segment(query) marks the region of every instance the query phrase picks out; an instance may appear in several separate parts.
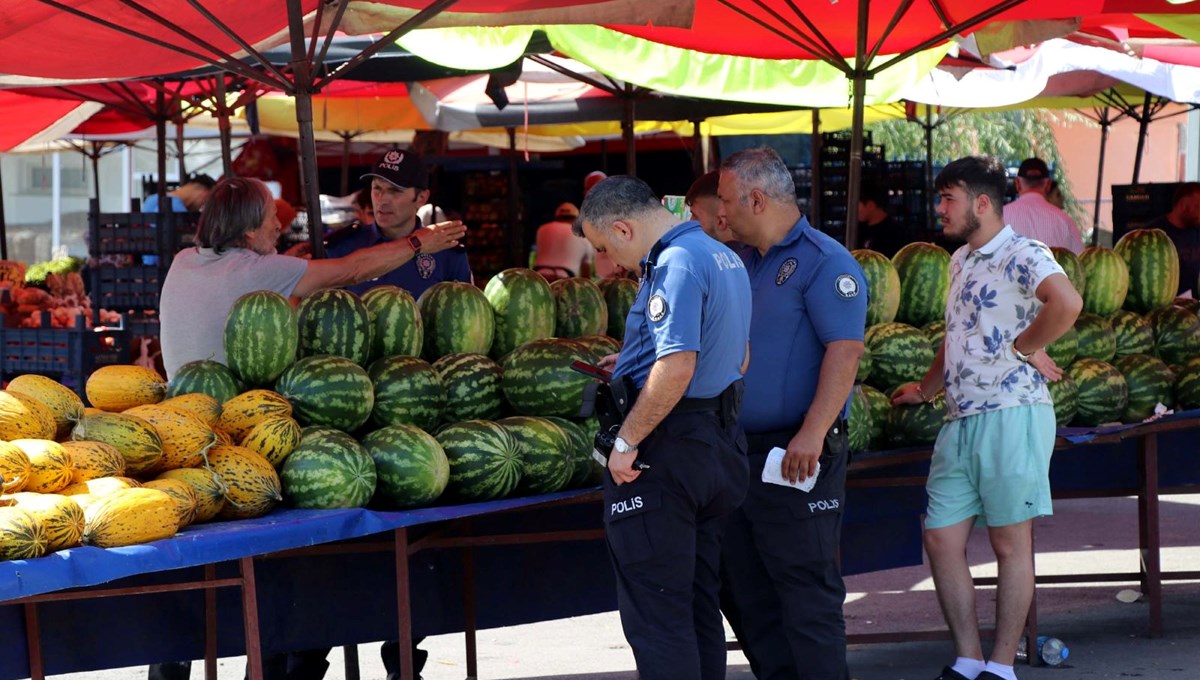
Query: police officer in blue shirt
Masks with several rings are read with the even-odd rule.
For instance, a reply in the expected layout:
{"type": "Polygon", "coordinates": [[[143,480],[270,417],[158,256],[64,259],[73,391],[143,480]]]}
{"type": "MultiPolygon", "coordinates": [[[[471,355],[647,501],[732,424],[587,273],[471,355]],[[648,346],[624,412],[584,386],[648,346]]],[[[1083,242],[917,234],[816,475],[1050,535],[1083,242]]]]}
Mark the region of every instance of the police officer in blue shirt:
{"type": "Polygon", "coordinates": [[[369,173],[361,177],[371,180],[370,191],[375,223],[347,227],[334,232],[325,240],[328,257],[340,257],[387,240],[407,240],[417,252],[413,260],[376,279],[347,287],[360,296],[376,286],[393,285],[405,289],[416,298],[435,283],[446,281],[473,282],[466,252],[460,248],[445,250],[432,254],[420,253],[420,240],[414,236],[414,231],[422,226],[416,212],[429,198],[429,174],[418,154],[393,149],[385,154],[369,173]]]}
{"type": "Polygon", "coordinates": [[[745,377],[746,400],[741,420],[749,442],[750,485],[744,504],[730,517],[723,548],[723,607],[758,679],[842,680],[848,678],[845,655],[844,586],[836,559],[840,536],[848,447],[846,423],[850,395],[863,347],[867,294],[863,272],[846,248],[811,226],[798,210],[792,176],[776,152],[765,147],[732,154],[721,166],[719,188],[722,211],[734,235],[746,246],[741,252],[751,280],[753,312],[750,340],[753,357],[745,377]],[[817,475],[815,488],[808,492],[760,481],[769,450],[783,448],[782,476],[793,482],[817,475]]]}
{"type": "Polygon", "coordinates": [[[642,275],[638,295],[629,313],[621,355],[605,357],[601,367],[614,367],[613,383],[627,384],[634,401],[618,428],[605,479],[604,506],[609,549],[617,577],[618,601],[623,627],[643,680],[670,678],[716,680],[725,678],[726,646],[719,607],[719,563],[722,526],[729,513],[740,504],[748,482],[743,436],[736,421],[750,325],[749,286],[744,264],[731,251],[705,235],[696,221],[679,224],[643,181],[627,176],[615,176],[598,183],[585,198],[574,230],[619,265],[642,275]]]}

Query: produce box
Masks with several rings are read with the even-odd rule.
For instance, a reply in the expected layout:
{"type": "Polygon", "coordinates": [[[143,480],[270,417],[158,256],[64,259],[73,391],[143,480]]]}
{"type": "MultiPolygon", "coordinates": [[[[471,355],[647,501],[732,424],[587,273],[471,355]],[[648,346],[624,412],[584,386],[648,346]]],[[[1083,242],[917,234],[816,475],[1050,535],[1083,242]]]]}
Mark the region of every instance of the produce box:
{"type": "Polygon", "coordinates": [[[100,213],[97,199],[92,199],[89,215],[89,254],[95,260],[111,255],[134,255],[133,264],[158,264],[166,266],[170,257],[181,249],[192,246],[200,213],[167,213],[163,214],[139,212],[140,204],[135,202],[133,213],[100,213]],[[161,219],[166,227],[160,230],[155,226],[161,219]]]}
{"type": "Polygon", "coordinates": [[[84,397],[85,378],[98,366],[128,363],[128,331],[123,328],[98,327],[94,329],[86,328],[86,319],[77,316],[75,328],[51,328],[49,312],[43,312],[42,328],[14,328],[0,327],[0,380],[7,381],[21,374],[39,374],[57,379],[84,397]]]}

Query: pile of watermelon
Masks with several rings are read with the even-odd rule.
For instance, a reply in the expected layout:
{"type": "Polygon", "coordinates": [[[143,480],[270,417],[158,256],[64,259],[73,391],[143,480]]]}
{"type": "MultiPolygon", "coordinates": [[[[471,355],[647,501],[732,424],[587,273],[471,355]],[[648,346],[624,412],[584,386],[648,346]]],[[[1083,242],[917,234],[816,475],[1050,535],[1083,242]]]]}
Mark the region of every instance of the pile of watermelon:
{"type": "Polygon", "coordinates": [[[619,341],[603,333],[624,328],[610,318],[625,318],[637,288],[607,283],[604,290],[582,277],[550,285],[531,269],[510,269],[491,279],[484,291],[463,283],[437,283],[416,300],[398,287],[377,287],[362,298],[340,288],[321,291],[303,301],[295,312],[284,297],[261,291],[239,298],[228,316],[225,338],[228,366],[207,360],[183,366],[169,385],[173,394],[204,392],[223,402],[249,390],[276,394],[292,406],[292,416],[303,429],[288,451],[274,455],[285,498],[300,508],[382,507],[407,508],[443,502],[474,502],[516,495],[548,493],[597,483],[599,470],[591,455],[595,423],[578,418],[588,378],[569,369],[573,360],[594,363],[621,348],[619,341]]]}

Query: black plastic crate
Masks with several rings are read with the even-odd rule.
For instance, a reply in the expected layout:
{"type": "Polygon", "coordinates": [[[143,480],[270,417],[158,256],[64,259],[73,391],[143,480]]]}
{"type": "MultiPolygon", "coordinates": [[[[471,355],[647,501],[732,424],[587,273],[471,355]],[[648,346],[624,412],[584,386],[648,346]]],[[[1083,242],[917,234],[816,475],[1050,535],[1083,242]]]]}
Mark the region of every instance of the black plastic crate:
{"type": "Polygon", "coordinates": [[[128,255],[139,256],[134,258],[134,264],[160,264],[165,266],[172,255],[180,250],[193,245],[200,213],[180,213],[168,212],[163,214],[138,212],[140,205],[135,202],[135,211],[127,213],[100,213],[98,200],[92,199],[89,212],[89,252],[93,259],[116,255],[128,255]],[[160,221],[164,224],[163,230],[156,227],[160,221]]]}
{"type": "Polygon", "coordinates": [[[42,312],[42,328],[14,328],[0,327],[0,379],[7,381],[21,374],[38,374],[58,379],[84,397],[83,387],[88,375],[97,368],[102,366],[129,363],[128,330],[121,328],[89,329],[83,316],[77,317],[76,327],[67,329],[50,327],[50,312],[42,312]]]}
{"type": "Polygon", "coordinates": [[[105,264],[96,264],[88,267],[87,273],[90,295],[95,307],[121,312],[137,309],[158,309],[161,290],[160,268],[156,266],[140,265],[122,267],[105,264]]]}

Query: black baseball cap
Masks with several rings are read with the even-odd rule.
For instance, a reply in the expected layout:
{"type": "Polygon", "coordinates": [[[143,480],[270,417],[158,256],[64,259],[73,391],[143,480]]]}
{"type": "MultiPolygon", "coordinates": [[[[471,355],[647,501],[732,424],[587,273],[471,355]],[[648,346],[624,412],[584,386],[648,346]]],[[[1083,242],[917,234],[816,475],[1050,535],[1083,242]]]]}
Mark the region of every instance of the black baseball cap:
{"type": "Polygon", "coordinates": [[[360,176],[364,180],[374,177],[378,177],[400,188],[406,188],[427,189],[429,184],[429,174],[418,154],[394,149],[385,154],[376,164],[370,172],[360,176]]]}
{"type": "Polygon", "coordinates": [[[1034,180],[1044,179],[1050,177],[1050,172],[1046,163],[1037,157],[1024,160],[1019,167],[1017,175],[1022,178],[1034,180]]]}

